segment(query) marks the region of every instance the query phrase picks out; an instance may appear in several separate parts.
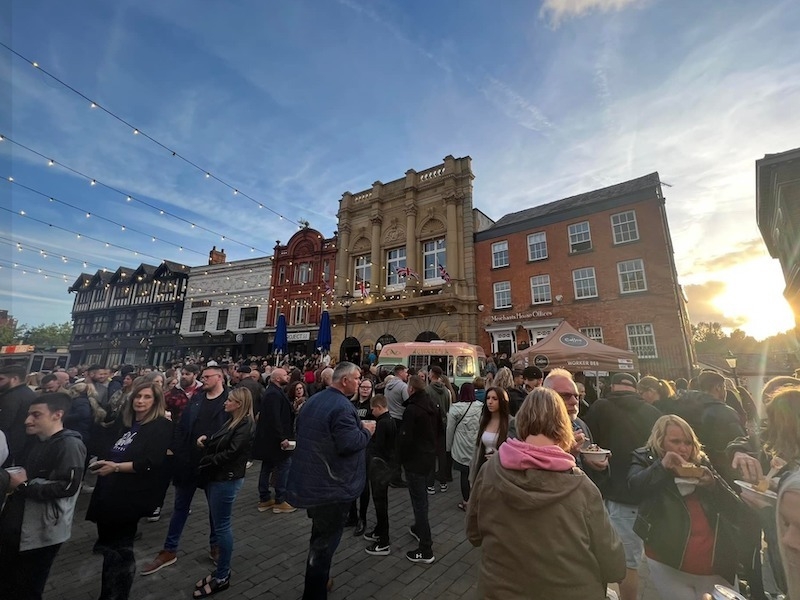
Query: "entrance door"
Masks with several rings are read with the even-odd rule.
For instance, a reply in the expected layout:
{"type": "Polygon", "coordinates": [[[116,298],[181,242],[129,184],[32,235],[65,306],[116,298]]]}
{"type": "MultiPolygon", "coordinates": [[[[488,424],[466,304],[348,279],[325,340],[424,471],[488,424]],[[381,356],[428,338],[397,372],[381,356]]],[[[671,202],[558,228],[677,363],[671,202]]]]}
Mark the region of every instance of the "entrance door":
{"type": "Polygon", "coordinates": [[[497,346],[498,354],[505,354],[509,356],[513,353],[512,346],[512,339],[503,339],[497,341],[497,346]]]}
{"type": "Polygon", "coordinates": [[[361,359],[361,346],[359,340],[352,336],[345,339],[340,346],[339,359],[351,362],[357,365],[360,365],[361,359]]]}

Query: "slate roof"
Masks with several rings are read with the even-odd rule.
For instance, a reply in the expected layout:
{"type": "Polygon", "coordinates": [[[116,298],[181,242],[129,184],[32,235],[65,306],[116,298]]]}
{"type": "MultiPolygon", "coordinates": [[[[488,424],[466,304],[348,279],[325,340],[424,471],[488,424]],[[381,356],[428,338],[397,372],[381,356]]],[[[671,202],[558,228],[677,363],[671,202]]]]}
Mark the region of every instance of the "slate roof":
{"type": "Polygon", "coordinates": [[[552,214],[590,206],[605,200],[633,195],[637,192],[648,191],[655,195],[660,183],[659,173],[655,172],[644,176],[607,187],[544,204],[506,215],[499,219],[491,229],[495,229],[516,223],[522,222],[552,214]]]}

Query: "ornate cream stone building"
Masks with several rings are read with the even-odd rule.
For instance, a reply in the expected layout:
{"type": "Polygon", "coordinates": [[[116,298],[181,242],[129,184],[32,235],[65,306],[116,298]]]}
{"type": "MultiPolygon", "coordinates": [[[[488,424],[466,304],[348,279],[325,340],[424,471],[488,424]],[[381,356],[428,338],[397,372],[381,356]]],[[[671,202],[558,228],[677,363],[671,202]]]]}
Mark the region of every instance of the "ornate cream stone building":
{"type": "Polygon", "coordinates": [[[477,309],[473,233],[492,224],[487,217],[473,208],[471,158],[446,156],[443,163],[420,172],[411,169],[401,178],[385,184],[377,180],[370,189],[356,193],[344,192],[338,214],[339,247],[335,281],[335,301],[330,312],[334,322],[332,351],[342,357],[357,361],[388,342],[439,339],[477,343],[477,309]]]}

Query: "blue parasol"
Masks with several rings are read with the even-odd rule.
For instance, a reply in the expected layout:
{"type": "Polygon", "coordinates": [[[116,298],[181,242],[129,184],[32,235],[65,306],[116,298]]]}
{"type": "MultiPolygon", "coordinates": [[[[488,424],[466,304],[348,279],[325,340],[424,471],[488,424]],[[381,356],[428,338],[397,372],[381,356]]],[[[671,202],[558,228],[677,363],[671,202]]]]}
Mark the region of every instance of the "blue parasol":
{"type": "Polygon", "coordinates": [[[329,351],[332,340],[332,335],[330,317],[328,311],[326,310],[322,312],[316,343],[316,348],[329,351]]]}
{"type": "Polygon", "coordinates": [[[278,353],[288,353],[288,345],[287,326],[286,319],[283,313],[279,314],[275,332],[275,337],[273,345],[273,352],[278,353]]]}

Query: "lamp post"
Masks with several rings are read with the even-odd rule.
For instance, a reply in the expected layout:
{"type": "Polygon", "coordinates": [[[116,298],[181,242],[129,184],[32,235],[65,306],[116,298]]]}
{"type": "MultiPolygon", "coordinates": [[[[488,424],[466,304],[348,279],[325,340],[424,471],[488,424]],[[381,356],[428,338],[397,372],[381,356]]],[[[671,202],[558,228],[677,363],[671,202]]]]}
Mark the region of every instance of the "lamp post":
{"type": "Polygon", "coordinates": [[[344,339],[346,340],[348,336],[349,310],[353,303],[354,298],[348,290],[344,295],[340,297],[341,304],[345,309],[344,339]]]}
{"type": "Polygon", "coordinates": [[[736,368],[737,366],[737,357],[729,350],[725,359],[728,366],[732,369],[736,387],[738,388],[739,384],[737,372],[736,368]]]}

